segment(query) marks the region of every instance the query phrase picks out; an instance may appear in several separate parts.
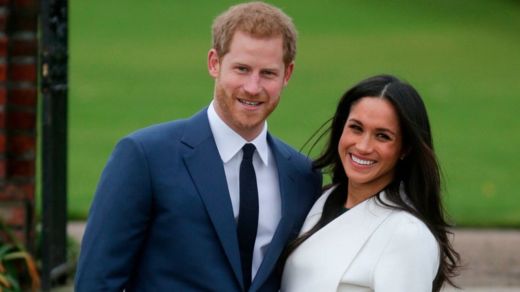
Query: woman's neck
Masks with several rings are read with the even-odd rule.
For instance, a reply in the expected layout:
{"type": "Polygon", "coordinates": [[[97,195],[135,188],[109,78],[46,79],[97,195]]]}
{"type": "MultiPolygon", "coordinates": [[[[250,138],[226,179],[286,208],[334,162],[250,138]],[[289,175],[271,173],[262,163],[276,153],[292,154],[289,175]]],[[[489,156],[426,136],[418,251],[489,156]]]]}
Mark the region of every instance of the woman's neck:
{"type": "Polygon", "coordinates": [[[349,209],[354,207],[360,203],[374,196],[381,191],[384,187],[384,185],[377,185],[373,184],[369,185],[363,184],[354,184],[349,182],[347,192],[347,201],[346,199],[345,207],[349,209]]]}

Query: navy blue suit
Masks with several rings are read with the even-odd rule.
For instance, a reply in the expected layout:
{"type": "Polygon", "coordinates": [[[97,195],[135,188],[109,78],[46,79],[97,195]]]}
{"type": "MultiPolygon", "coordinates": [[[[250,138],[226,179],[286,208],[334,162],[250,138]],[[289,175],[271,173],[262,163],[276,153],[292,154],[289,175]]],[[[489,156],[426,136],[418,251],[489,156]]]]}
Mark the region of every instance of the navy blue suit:
{"type": "MultiPolygon", "coordinates": [[[[222,163],[209,124],[205,109],[191,118],[157,125],[136,132],[122,139],[117,145],[102,174],[89,215],[76,276],[76,291],[179,291],[242,291],[242,276],[235,221],[222,163]]],[[[279,257],[287,242],[297,235],[309,209],[321,192],[321,175],[312,171],[309,160],[279,140],[268,134],[267,138],[277,164],[282,206],[282,217],[275,234],[251,287],[250,291],[278,291],[280,282],[279,275],[273,272],[279,257]]]]}

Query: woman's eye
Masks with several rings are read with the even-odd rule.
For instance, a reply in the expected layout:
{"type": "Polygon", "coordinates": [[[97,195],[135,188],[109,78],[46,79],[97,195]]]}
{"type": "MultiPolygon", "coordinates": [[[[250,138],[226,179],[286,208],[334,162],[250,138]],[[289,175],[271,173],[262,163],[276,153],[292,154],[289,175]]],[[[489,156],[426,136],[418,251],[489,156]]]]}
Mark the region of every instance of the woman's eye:
{"type": "Polygon", "coordinates": [[[356,132],[358,132],[362,131],[362,128],[359,126],[354,124],[350,124],[352,125],[349,125],[349,128],[356,132]]]}
{"type": "Polygon", "coordinates": [[[389,135],[385,134],[384,134],[380,133],[382,134],[377,134],[377,137],[382,140],[387,141],[391,140],[391,137],[389,135]]]}

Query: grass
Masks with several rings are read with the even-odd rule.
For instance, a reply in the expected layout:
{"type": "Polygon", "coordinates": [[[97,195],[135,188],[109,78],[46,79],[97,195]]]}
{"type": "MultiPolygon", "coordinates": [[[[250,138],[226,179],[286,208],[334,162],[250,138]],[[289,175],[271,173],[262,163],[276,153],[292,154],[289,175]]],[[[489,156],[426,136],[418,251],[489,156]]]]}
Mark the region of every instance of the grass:
{"type": "MultiPolygon", "coordinates": [[[[379,73],[393,73],[411,82],[423,96],[430,114],[438,156],[444,171],[447,209],[457,226],[520,226],[520,206],[515,185],[520,179],[518,152],[520,145],[520,123],[515,114],[520,105],[520,37],[520,2],[508,0],[487,1],[483,0],[395,1],[294,1],[274,2],[293,17],[299,31],[299,43],[295,74],[284,94],[280,105],[269,121],[269,130],[298,149],[333,112],[336,102],[344,90],[363,78],[379,73]]],[[[69,218],[85,219],[101,171],[115,143],[124,135],[154,123],[190,116],[211,101],[213,82],[206,71],[206,55],[210,45],[210,27],[213,17],[236,1],[110,1],[92,0],[70,2],[70,105],[69,154],[69,218]]]]}

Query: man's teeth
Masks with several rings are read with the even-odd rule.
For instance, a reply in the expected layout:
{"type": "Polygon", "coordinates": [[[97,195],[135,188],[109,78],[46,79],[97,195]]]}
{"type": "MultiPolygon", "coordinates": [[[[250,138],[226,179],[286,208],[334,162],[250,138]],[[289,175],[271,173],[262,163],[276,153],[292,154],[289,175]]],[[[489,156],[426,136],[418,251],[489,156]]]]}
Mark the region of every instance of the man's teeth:
{"type": "Polygon", "coordinates": [[[239,99],[240,102],[247,105],[252,106],[256,106],[260,104],[260,102],[256,102],[248,101],[241,99],[239,99]]]}
{"type": "Polygon", "coordinates": [[[358,158],[353,155],[351,155],[353,161],[359,164],[364,165],[370,165],[376,163],[373,161],[369,160],[365,160],[358,158]]]}

